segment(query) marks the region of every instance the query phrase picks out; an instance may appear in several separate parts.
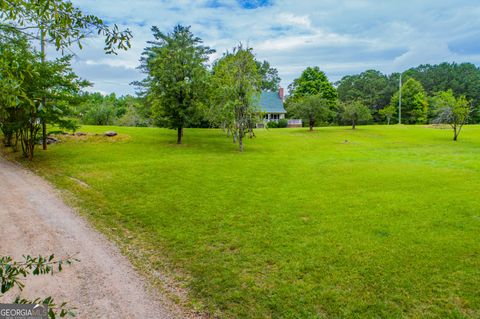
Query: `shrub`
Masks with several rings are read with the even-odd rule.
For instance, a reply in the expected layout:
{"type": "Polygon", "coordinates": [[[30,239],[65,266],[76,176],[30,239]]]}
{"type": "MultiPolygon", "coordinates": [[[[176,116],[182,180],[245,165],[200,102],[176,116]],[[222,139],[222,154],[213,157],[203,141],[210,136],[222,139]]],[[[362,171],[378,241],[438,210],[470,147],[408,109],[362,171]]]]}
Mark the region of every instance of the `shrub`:
{"type": "Polygon", "coordinates": [[[114,105],[107,103],[103,103],[98,105],[93,105],[88,109],[83,118],[83,123],[90,125],[113,125],[115,118],[115,114],[114,105]]]}
{"type": "Polygon", "coordinates": [[[149,119],[142,117],[138,112],[136,107],[130,106],[122,117],[116,120],[115,124],[120,126],[145,127],[149,126],[150,122],[149,119]]]}
{"type": "Polygon", "coordinates": [[[277,128],[279,127],[277,122],[273,121],[271,121],[267,123],[267,128],[277,128]]]}
{"type": "Polygon", "coordinates": [[[288,125],[288,120],[286,119],[280,119],[277,123],[279,128],[286,128],[288,125]]]}

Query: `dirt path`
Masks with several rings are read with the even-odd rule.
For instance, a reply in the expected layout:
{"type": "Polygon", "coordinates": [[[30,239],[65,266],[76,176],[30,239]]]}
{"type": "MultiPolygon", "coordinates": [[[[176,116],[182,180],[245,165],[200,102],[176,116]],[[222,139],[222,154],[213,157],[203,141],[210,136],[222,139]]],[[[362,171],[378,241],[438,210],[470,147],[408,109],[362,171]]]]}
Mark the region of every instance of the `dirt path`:
{"type": "MultiPolygon", "coordinates": [[[[150,288],[133,269],[128,260],[119,253],[118,249],[93,229],[70,208],[63,203],[50,185],[40,178],[20,167],[0,158],[0,255],[10,255],[17,258],[25,254],[36,255],[40,254],[47,255],[53,253],[57,256],[76,253],[81,262],[65,267],[63,271],[54,275],[34,277],[28,280],[26,287],[22,293],[22,297],[45,297],[50,295],[58,301],[66,301],[77,308],[77,318],[185,318],[184,314],[164,297],[150,288]]],[[[10,302],[17,293],[0,297],[0,302],[10,302]]]]}

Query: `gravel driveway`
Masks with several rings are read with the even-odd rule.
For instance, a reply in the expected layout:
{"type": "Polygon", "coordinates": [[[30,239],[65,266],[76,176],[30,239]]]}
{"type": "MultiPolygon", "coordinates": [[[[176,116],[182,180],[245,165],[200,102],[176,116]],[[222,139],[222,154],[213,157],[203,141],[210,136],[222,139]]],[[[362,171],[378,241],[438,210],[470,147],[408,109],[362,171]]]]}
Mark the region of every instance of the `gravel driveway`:
{"type": "MultiPolygon", "coordinates": [[[[65,267],[63,271],[52,276],[29,277],[21,296],[30,298],[52,296],[57,302],[66,301],[77,308],[77,318],[186,318],[179,309],[160,294],[152,289],[134,270],[128,260],[119,253],[118,249],[103,236],[94,230],[58,197],[55,190],[41,178],[14,164],[0,158],[0,255],[10,255],[18,259],[24,254],[39,255],[48,255],[53,253],[57,256],[76,253],[81,262],[65,267]]],[[[0,298],[0,303],[11,302],[18,293],[16,290],[0,298]]]]}

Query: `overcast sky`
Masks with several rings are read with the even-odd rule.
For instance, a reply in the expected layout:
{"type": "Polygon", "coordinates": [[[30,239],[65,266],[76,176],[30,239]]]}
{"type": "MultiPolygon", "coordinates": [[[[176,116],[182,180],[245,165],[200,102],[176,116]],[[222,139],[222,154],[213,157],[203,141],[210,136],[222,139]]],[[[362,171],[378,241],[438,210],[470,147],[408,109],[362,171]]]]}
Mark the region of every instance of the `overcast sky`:
{"type": "Polygon", "coordinates": [[[93,91],[122,94],[133,93],[134,89],[129,83],[144,76],[136,69],[140,55],[148,40],[152,39],[150,28],[155,25],[165,32],[170,32],[175,24],[190,25],[193,33],[203,39],[205,44],[217,50],[216,57],[240,42],[250,45],[259,60],[268,60],[279,72],[285,87],[308,66],[319,66],[328,76],[331,81],[335,81],[348,74],[355,74],[371,68],[389,73],[426,63],[454,62],[470,62],[480,65],[480,0],[320,0],[316,1],[300,0],[200,0],[196,1],[174,0],[72,0],[87,13],[95,14],[109,23],[116,23],[133,31],[132,49],[115,56],[103,54],[103,39],[88,39],[82,51],[77,50],[74,67],[78,74],[94,83],[93,91]]]}

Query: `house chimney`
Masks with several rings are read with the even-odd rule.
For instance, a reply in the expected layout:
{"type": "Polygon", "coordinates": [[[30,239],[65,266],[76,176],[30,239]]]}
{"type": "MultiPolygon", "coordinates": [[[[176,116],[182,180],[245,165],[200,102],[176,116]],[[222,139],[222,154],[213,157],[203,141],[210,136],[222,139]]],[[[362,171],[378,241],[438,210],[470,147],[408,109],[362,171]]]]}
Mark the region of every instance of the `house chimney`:
{"type": "Polygon", "coordinates": [[[279,86],[279,90],[278,93],[279,97],[283,102],[284,100],[284,88],[280,87],[279,86]]]}

